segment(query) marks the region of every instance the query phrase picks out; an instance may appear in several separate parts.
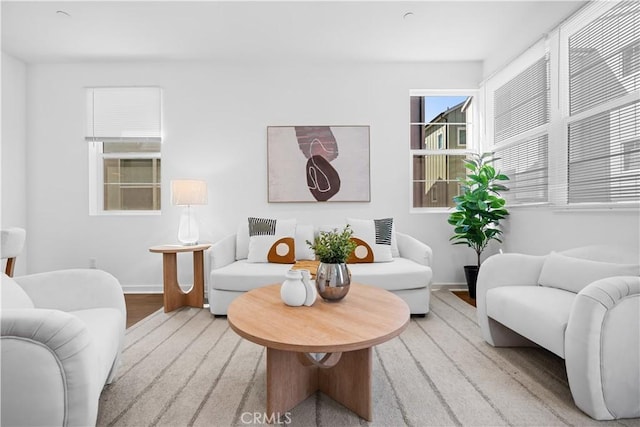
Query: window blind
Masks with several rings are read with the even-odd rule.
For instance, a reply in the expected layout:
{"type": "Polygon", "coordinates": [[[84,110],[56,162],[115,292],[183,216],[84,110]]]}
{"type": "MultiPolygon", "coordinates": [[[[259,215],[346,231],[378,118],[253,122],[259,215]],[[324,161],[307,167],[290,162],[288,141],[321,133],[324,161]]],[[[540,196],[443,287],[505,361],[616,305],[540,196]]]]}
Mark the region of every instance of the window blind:
{"type": "Polygon", "coordinates": [[[509,204],[548,202],[548,136],[545,134],[537,137],[532,138],[504,147],[497,147],[496,152],[501,172],[509,176],[510,180],[504,183],[510,190],[501,194],[509,204]]]}
{"type": "Polygon", "coordinates": [[[89,88],[86,93],[87,99],[87,111],[86,134],[85,139],[91,141],[124,141],[157,142],[161,141],[162,133],[161,120],[162,116],[161,109],[161,89],[157,87],[111,87],[109,88],[89,88]]]}
{"type": "Polygon", "coordinates": [[[568,43],[569,51],[569,72],[570,114],[574,115],[603,103],[640,89],[640,2],[623,1],[569,37],[568,43]]]}
{"type": "Polygon", "coordinates": [[[527,131],[548,123],[550,105],[549,100],[550,86],[548,57],[545,55],[515,77],[494,91],[494,139],[496,144],[527,131]]]}
{"type": "Polygon", "coordinates": [[[601,202],[610,202],[640,200],[640,103],[637,102],[617,108],[569,124],[568,203],[601,202]]]}
{"type": "Polygon", "coordinates": [[[569,55],[569,99],[567,199],[569,203],[639,201],[640,195],[640,2],[625,2],[618,4],[568,37],[569,55]],[[569,119],[579,113],[577,120],[569,119]]]}

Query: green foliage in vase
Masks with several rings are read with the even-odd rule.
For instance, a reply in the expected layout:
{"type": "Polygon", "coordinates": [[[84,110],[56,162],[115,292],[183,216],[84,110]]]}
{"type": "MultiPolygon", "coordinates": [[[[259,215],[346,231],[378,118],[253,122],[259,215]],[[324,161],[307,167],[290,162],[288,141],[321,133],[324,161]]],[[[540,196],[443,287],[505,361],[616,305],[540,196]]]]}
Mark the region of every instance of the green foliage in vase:
{"type": "Polygon", "coordinates": [[[307,240],[306,242],[316,255],[321,262],[327,264],[332,264],[345,263],[347,259],[356,247],[356,243],[351,239],[353,232],[348,224],[340,233],[336,228],[330,232],[321,232],[315,238],[313,243],[307,240]]]}
{"type": "Polygon", "coordinates": [[[502,231],[498,228],[500,221],[509,215],[505,205],[505,200],[500,196],[500,192],[509,190],[499,182],[509,180],[509,178],[495,169],[492,164],[496,159],[491,152],[482,154],[472,154],[465,162],[465,166],[470,172],[465,179],[460,179],[462,194],[453,198],[455,205],[455,212],[451,213],[447,222],[455,227],[454,234],[450,239],[455,244],[464,244],[474,249],[477,255],[477,264],[479,268],[481,261],[479,257],[491,240],[502,242],[500,238],[502,231]]]}

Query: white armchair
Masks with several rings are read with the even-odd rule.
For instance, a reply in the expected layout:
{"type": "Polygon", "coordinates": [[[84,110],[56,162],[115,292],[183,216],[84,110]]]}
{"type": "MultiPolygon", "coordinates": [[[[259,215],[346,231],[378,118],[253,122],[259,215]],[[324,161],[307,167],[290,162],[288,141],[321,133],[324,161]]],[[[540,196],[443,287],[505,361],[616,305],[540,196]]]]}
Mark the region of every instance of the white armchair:
{"type": "Polygon", "coordinates": [[[2,259],[6,259],[5,273],[12,278],[14,270],[16,257],[21,253],[25,243],[26,237],[26,230],[18,227],[12,227],[0,230],[0,255],[2,259]]]}
{"type": "Polygon", "coordinates": [[[98,270],[65,270],[11,278],[3,274],[0,286],[2,310],[1,315],[1,424],[9,426],[32,426],[47,425],[82,426],[95,425],[100,394],[105,384],[113,381],[118,365],[123,343],[126,323],[126,311],[122,289],[117,279],[105,272],[98,270]]]}
{"type": "Polygon", "coordinates": [[[637,253],[604,247],[587,247],[545,256],[535,256],[520,254],[503,254],[490,257],[482,264],[477,281],[477,319],[484,339],[493,346],[514,346],[539,345],[565,359],[569,384],[576,406],[593,418],[600,420],[640,417],[640,270],[637,253]]]}

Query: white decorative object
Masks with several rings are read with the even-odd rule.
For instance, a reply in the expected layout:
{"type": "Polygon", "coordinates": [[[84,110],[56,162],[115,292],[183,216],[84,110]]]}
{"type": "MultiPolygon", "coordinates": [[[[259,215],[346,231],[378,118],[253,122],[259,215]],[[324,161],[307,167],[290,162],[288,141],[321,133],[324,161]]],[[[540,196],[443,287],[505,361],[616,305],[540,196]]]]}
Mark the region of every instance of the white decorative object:
{"type": "Polygon", "coordinates": [[[280,294],[281,294],[281,298],[286,305],[293,306],[300,306],[304,305],[307,297],[307,291],[304,283],[302,279],[302,273],[298,270],[289,270],[286,274],[286,280],[282,283],[280,294]]]}
{"type": "Polygon", "coordinates": [[[302,280],[304,284],[306,291],[306,299],[304,303],[305,306],[309,306],[313,305],[316,300],[317,296],[317,292],[315,284],[315,280],[314,282],[311,278],[310,270],[302,269],[298,271],[300,271],[302,275],[302,280]]]}

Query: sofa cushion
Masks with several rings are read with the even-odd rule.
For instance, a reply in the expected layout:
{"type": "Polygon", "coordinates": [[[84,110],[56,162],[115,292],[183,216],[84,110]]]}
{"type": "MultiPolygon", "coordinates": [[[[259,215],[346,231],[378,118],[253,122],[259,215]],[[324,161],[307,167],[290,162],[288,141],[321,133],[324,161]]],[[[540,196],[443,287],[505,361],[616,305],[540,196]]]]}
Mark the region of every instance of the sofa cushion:
{"type": "Polygon", "coordinates": [[[247,291],[270,284],[282,283],[285,279],[285,274],[292,266],[288,264],[262,263],[251,263],[246,260],[240,260],[221,268],[211,271],[211,281],[210,286],[214,289],[234,291],[247,291]]]}
{"type": "MultiPolygon", "coordinates": [[[[410,260],[402,258],[396,258],[391,263],[355,264],[347,266],[352,274],[352,281],[363,284],[376,286],[390,291],[410,289],[418,289],[427,287],[431,280],[432,274],[431,268],[416,263],[410,260]]],[[[290,265],[281,264],[250,263],[245,260],[240,260],[221,268],[211,271],[211,288],[220,290],[235,291],[247,291],[270,284],[282,283],[285,279],[286,272],[290,269],[290,265]]]]}
{"type": "Polygon", "coordinates": [[[249,239],[249,249],[247,258],[249,262],[262,263],[277,263],[290,264],[295,263],[295,241],[296,219],[280,220],[248,217],[249,239]]]}
{"type": "Polygon", "coordinates": [[[1,298],[0,299],[2,309],[11,309],[34,308],[34,305],[31,299],[19,284],[10,277],[3,273],[2,274],[2,279],[0,285],[1,298]]]}
{"type": "Polygon", "coordinates": [[[393,218],[388,218],[371,220],[361,219],[347,218],[347,222],[350,226],[353,232],[353,239],[358,245],[348,260],[349,263],[390,262],[393,258],[391,249],[391,245],[393,226],[393,218]]]}
{"type": "Polygon", "coordinates": [[[118,310],[114,308],[96,308],[91,309],[72,311],[68,313],[80,319],[85,324],[94,344],[96,347],[98,358],[95,362],[94,368],[98,373],[100,384],[104,384],[106,381],[119,349],[121,325],[123,324],[122,313],[118,310]]]}
{"type": "Polygon", "coordinates": [[[541,286],[552,287],[566,290],[571,292],[578,293],[586,286],[594,281],[609,277],[618,276],[636,276],[640,275],[640,266],[636,264],[620,264],[583,259],[566,256],[552,251],[547,257],[543,265],[538,282],[541,286]]]}
{"type": "Polygon", "coordinates": [[[416,263],[408,259],[402,258],[394,258],[392,262],[381,263],[359,264],[349,264],[348,267],[352,274],[352,281],[363,284],[376,286],[390,291],[425,288],[430,283],[432,275],[431,268],[416,263]]]}
{"type": "Polygon", "coordinates": [[[523,336],[564,358],[564,336],[572,305],[577,294],[550,287],[534,286],[504,286],[490,289],[486,293],[487,316],[497,321],[523,336]]]}

